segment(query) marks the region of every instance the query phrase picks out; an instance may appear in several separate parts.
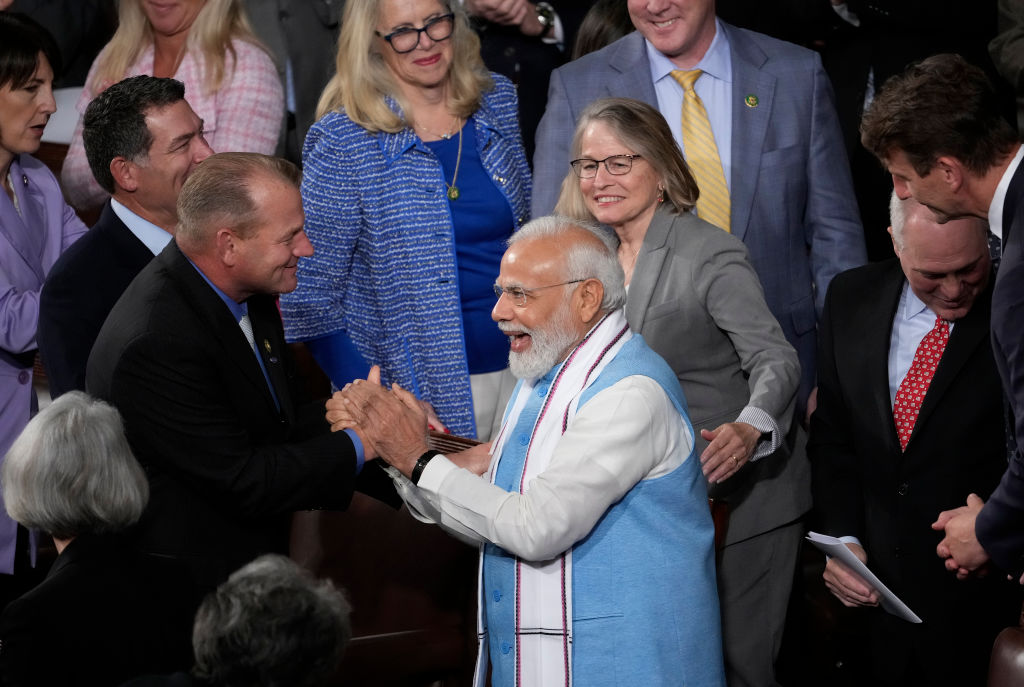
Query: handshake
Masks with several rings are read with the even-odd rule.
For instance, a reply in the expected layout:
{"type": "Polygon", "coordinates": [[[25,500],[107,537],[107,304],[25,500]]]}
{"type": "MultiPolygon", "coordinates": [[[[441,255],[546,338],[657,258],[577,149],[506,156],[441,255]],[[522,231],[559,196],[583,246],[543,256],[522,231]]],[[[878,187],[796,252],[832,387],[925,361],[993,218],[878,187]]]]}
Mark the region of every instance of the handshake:
{"type": "MultiPolygon", "coordinates": [[[[446,429],[429,403],[420,400],[396,383],[389,389],[381,385],[379,367],[374,365],[366,380],[358,379],[347,384],[326,401],[326,418],[331,426],[331,431],[353,430],[362,442],[366,461],[380,458],[409,478],[417,460],[429,447],[428,425],[441,430],[446,429]]],[[[488,444],[481,444],[468,450],[447,457],[458,465],[480,475],[488,468],[490,458],[488,444]]]]}

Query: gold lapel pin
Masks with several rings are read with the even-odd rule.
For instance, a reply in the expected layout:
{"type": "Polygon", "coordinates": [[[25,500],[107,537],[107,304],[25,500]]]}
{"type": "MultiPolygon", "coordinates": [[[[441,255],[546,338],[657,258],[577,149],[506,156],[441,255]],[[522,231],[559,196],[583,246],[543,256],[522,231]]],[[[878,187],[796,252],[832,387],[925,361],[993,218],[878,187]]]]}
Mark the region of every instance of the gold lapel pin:
{"type": "Polygon", "coordinates": [[[744,102],[748,108],[756,108],[759,104],[759,100],[757,96],[752,94],[745,95],[744,102]]]}
{"type": "Polygon", "coordinates": [[[271,353],[271,345],[268,339],[264,339],[263,342],[264,348],[268,355],[269,354],[271,353]]]}

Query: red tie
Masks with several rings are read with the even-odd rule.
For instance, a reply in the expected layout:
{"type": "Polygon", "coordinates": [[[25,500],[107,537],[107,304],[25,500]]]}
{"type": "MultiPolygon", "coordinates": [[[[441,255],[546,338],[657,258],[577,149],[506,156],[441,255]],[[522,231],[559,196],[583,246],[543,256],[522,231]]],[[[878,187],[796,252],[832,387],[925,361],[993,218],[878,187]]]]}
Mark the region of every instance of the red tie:
{"type": "Polygon", "coordinates": [[[893,415],[902,450],[906,449],[920,410],[923,399],[931,382],[949,337],[949,324],[944,320],[937,316],[935,325],[922,340],[917,349],[909,371],[899,386],[894,402],[893,415]]]}

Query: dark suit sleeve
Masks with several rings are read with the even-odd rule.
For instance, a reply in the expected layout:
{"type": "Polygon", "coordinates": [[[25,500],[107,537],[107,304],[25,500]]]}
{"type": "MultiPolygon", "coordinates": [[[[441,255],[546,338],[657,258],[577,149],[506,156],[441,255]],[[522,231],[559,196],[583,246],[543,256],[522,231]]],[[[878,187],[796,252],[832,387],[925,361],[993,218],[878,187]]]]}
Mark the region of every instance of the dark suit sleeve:
{"type": "Polygon", "coordinates": [[[992,332],[997,361],[1001,364],[1002,383],[1015,425],[1009,429],[1015,436],[1016,448],[1000,483],[978,517],[976,524],[976,536],[989,555],[1000,568],[1017,576],[1024,570],[1024,450],[1024,330],[1024,248],[1024,202],[1022,202],[1010,227],[1004,227],[1006,242],[993,297],[993,313],[992,332]]]}
{"type": "Polygon", "coordinates": [[[76,278],[73,272],[62,268],[66,261],[60,260],[45,282],[40,297],[39,324],[37,339],[41,357],[47,373],[50,395],[54,398],[73,389],[85,390],[86,365],[91,348],[103,322],[90,317],[89,308],[82,304],[82,294],[88,292],[91,287],[85,280],[76,278]]]}
{"type": "Polygon", "coordinates": [[[122,411],[129,440],[143,465],[184,481],[243,517],[258,518],[309,508],[344,508],[350,500],[355,472],[355,456],[351,441],[344,433],[321,432],[307,438],[295,437],[283,427],[283,421],[262,405],[266,400],[249,385],[242,385],[218,368],[236,365],[195,342],[183,346],[167,337],[142,335],[127,346],[112,377],[111,402],[122,411]]]}
{"type": "Polygon", "coordinates": [[[861,479],[850,420],[852,413],[840,384],[835,344],[843,338],[834,329],[837,325],[841,327],[842,309],[837,303],[835,286],[829,288],[822,320],[818,332],[818,406],[811,418],[808,449],[812,467],[812,483],[815,517],[814,527],[834,536],[856,536],[866,545],[864,538],[864,516],[861,498],[864,488],[861,479]]]}

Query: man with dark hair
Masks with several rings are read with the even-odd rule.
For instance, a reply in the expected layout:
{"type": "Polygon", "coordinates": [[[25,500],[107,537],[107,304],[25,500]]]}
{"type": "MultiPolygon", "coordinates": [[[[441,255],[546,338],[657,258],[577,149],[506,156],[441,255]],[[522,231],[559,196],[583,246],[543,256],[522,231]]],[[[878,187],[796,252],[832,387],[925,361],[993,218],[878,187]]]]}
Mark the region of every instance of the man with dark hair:
{"type": "Polygon", "coordinates": [[[88,363],[87,384],[90,392],[116,406],[124,417],[128,441],[150,480],[151,500],[135,534],[138,545],[144,551],[184,561],[201,590],[210,591],[233,571],[262,553],[286,551],[291,512],[305,509],[346,507],[362,462],[361,442],[355,432],[329,433],[322,403],[296,403],[291,366],[275,296],[295,289],[297,260],[314,252],[304,232],[298,168],[284,160],[251,153],[228,153],[211,156],[189,178],[178,197],[179,228],[174,241],[138,275],[111,312],[98,337],[88,363]]]}
{"type": "Polygon", "coordinates": [[[911,197],[931,209],[940,222],[970,215],[988,220],[991,232],[1002,241],[1002,257],[992,297],[991,333],[997,367],[1011,411],[1010,464],[987,504],[972,493],[964,507],[942,513],[933,526],[947,533],[937,550],[947,560],[946,567],[964,578],[991,559],[1002,569],[1019,575],[1024,567],[1024,435],[1024,245],[1024,148],[1002,116],[994,90],[983,72],[956,55],[944,54],[926,59],[886,82],[865,114],[861,125],[862,143],[882,161],[892,175],[895,193],[901,198],[911,197]]]}
{"type": "Polygon", "coordinates": [[[111,86],[90,103],[84,116],[83,138],[89,164],[98,183],[112,195],[95,226],[56,262],[41,292],[38,343],[48,375],[51,396],[85,388],[86,364],[95,339],[109,312],[130,282],[170,241],[177,222],[176,203],[181,186],[198,164],[213,153],[203,135],[203,124],[184,98],[184,84],[173,80],[136,75],[111,86]]]}

